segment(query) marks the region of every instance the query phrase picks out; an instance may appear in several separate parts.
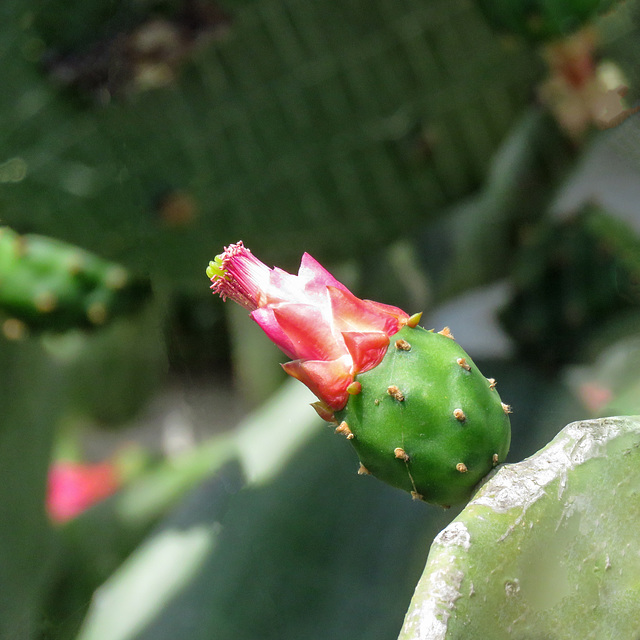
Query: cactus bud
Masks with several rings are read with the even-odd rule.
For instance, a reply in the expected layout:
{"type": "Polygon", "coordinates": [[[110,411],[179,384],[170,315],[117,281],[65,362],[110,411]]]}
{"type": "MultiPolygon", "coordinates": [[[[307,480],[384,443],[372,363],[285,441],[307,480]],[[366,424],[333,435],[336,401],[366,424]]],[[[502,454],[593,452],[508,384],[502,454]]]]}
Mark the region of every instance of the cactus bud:
{"type": "Polygon", "coordinates": [[[360,457],[360,474],[370,474],[408,492],[415,498],[447,506],[467,499],[476,485],[497,463],[505,460],[510,440],[509,416],[495,389],[495,381],[485,378],[458,344],[447,326],[437,334],[418,326],[421,314],[410,316],[398,308],[357,298],[308,254],[304,254],[297,276],[265,266],[240,242],[226,248],[207,268],[213,291],[244,306],[269,337],[292,360],[282,366],[287,373],[305,383],[320,400],[313,405],[322,418],[337,426],[336,432],[346,436],[360,457]]]}

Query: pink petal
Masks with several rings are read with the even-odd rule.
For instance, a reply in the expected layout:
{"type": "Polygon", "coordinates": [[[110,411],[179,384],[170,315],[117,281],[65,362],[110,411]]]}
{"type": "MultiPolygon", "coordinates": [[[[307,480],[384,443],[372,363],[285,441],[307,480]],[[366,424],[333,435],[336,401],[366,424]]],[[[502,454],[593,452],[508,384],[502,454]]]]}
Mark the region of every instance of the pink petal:
{"type": "Polygon", "coordinates": [[[389,338],[385,332],[355,332],[354,331],[341,333],[346,346],[353,359],[353,366],[352,373],[356,374],[362,372],[366,371],[376,366],[383,358],[387,350],[389,343],[389,338]]]}
{"type": "Polygon", "coordinates": [[[349,290],[341,283],[318,262],[312,256],[305,252],[302,257],[298,273],[298,276],[306,289],[315,290],[321,290],[328,286],[334,287],[345,291],[349,290]]]}
{"type": "Polygon", "coordinates": [[[341,410],[347,402],[349,396],[346,389],[353,380],[349,372],[349,366],[342,357],[341,359],[329,361],[306,361],[298,360],[286,363],[282,366],[286,373],[302,382],[319,398],[330,408],[334,410],[341,410]]]}
{"type": "Polygon", "coordinates": [[[391,336],[398,331],[403,324],[399,318],[409,317],[404,312],[395,307],[360,299],[348,291],[342,290],[332,287],[327,287],[331,303],[332,310],[336,326],[341,332],[348,331],[358,331],[362,332],[381,331],[391,336]]]}
{"type": "Polygon", "coordinates": [[[406,323],[410,316],[400,308],[371,300],[362,300],[371,311],[392,316],[398,321],[398,328],[394,333],[400,330],[406,323]]]}
{"type": "Polygon", "coordinates": [[[346,354],[342,341],[338,342],[331,327],[323,316],[322,309],[312,305],[304,304],[283,304],[272,307],[274,316],[282,330],[292,343],[296,358],[312,360],[334,360],[346,354]]]}
{"type": "Polygon", "coordinates": [[[264,304],[277,304],[283,302],[296,302],[303,303],[308,301],[308,297],[305,292],[303,284],[298,277],[287,272],[275,266],[270,272],[268,284],[265,289],[265,300],[264,304]]]}
{"type": "Polygon", "coordinates": [[[117,490],[120,483],[116,469],[111,463],[104,463],[91,465],[67,462],[58,462],[52,466],[49,472],[47,495],[47,509],[53,521],[61,523],[73,518],[97,502],[102,500],[117,490]]]}

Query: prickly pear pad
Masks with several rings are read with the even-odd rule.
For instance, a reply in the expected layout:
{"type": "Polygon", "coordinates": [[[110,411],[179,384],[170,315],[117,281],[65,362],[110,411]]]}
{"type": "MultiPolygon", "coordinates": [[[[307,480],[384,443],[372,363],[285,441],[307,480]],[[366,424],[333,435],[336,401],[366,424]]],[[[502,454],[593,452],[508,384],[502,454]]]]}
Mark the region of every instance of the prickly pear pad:
{"type": "Polygon", "coordinates": [[[448,331],[437,333],[418,327],[405,327],[393,336],[386,354],[380,364],[373,369],[357,376],[362,391],[350,397],[345,408],[335,414],[340,424],[338,431],[346,435],[356,450],[362,464],[361,473],[369,473],[393,486],[409,491],[415,498],[445,506],[466,501],[477,484],[494,466],[506,458],[510,442],[509,408],[503,404],[495,388],[495,381],[485,378],[462,348],[453,340],[448,331]]]}

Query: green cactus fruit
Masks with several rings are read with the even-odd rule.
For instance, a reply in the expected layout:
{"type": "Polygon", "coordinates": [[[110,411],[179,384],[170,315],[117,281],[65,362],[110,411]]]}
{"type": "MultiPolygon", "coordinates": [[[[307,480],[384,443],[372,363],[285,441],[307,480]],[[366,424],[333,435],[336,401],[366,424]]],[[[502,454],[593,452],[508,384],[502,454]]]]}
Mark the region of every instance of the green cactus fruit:
{"type": "Polygon", "coordinates": [[[91,327],[101,325],[114,316],[135,309],[149,295],[149,285],[144,281],[134,280],[124,268],[117,264],[106,261],[78,247],[47,237],[36,235],[21,235],[6,227],[0,227],[0,310],[26,324],[29,328],[61,331],[76,327],[91,327]]]}
{"type": "Polygon", "coordinates": [[[440,333],[407,326],[394,335],[383,359],[375,368],[358,375],[350,390],[353,394],[344,409],[335,415],[339,423],[337,431],[346,435],[358,454],[361,464],[360,473],[369,473],[393,486],[409,491],[414,498],[445,506],[466,501],[479,481],[497,464],[504,461],[510,445],[509,407],[501,402],[494,380],[485,378],[462,348],[456,343],[447,327],[440,333]]]}
{"type": "Polygon", "coordinates": [[[489,21],[497,30],[512,34],[523,36],[530,40],[541,41],[560,38],[569,34],[581,27],[585,23],[595,18],[600,13],[608,10],[616,4],[619,0],[477,0],[478,5],[489,21]]]}

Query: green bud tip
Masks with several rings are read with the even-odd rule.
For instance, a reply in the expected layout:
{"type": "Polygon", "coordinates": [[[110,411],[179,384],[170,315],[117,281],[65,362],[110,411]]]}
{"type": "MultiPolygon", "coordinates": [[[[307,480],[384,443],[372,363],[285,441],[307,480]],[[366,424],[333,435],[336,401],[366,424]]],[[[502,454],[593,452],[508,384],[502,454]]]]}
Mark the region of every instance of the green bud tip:
{"type": "Polygon", "coordinates": [[[422,317],[423,313],[419,312],[414,314],[408,318],[407,322],[407,326],[411,328],[415,328],[419,323],[422,317]]]}
{"type": "Polygon", "coordinates": [[[217,276],[222,277],[226,274],[226,270],[224,269],[222,265],[224,254],[221,254],[216,256],[214,260],[209,262],[209,264],[206,270],[206,274],[209,279],[212,279],[217,276]]]}

